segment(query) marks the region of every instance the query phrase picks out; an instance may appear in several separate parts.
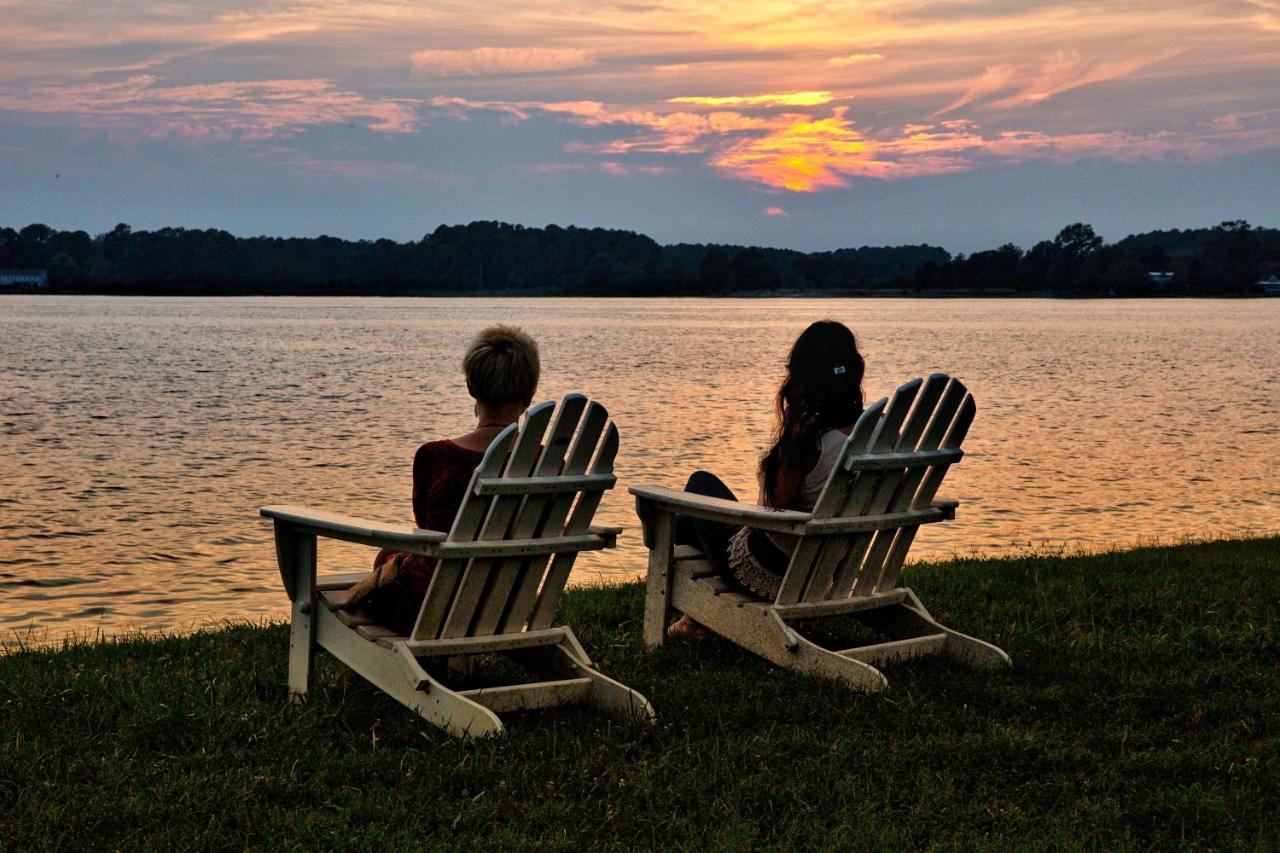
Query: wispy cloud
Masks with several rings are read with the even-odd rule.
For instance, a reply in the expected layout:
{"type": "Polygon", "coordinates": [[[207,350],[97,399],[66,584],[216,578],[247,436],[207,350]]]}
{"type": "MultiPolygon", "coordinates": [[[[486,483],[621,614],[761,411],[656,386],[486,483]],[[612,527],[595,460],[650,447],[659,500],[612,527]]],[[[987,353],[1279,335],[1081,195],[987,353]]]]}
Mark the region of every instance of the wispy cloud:
{"type": "MultiPolygon", "coordinates": [[[[1164,130],[1143,134],[1119,132],[1052,133],[1027,129],[986,129],[970,118],[910,123],[868,131],[857,128],[847,106],[834,106],[826,114],[808,114],[787,110],[764,116],[728,110],[663,112],[630,110],[596,102],[502,104],[453,100],[447,106],[463,111],[496,110],[526,121],[539,117],[596,128],[613,128],[614,137],[604,142],[570,142],[565,153],[602,158],[594,167],[615,174],[644,174],[645,168],[629,167],[625,158],[637,155],[700,159],[725,177],[746,181],[770,190],[806,193],[848,187],[856,179],[898,180],[967,171],[986,165],[1034,160],[1066,163],[1086,159],[1105,159],[1125,163],[1208,161],[1235,154],[1280,147],[1280,111],[1232,115],[1177,132],[1164,130]]],[[[739,103],[753,104],[753,96],[741,96],[739,103]]]]}
{"type": "Polygon", "coordinates": [[[785,106],[792,107],[815,106],[830,103],[834,98],[829,91],[804,91],[787,93],[711,97],[705,96],[681,96],[669,98],[667,102],[712,107],[772,107],[785,106]]]}
{"type": "Polygon", "coordinates": [[[978,77],[970,82],[966,91],[954,101],[934,114],[943,115],[976,103],[995,109],[1008,109],[1038,104],[1060,94],[1094,84],[1122,79],[1181,53],[1180,49],[1165,49],[1149,55],[1128,56],[1117,59],[1086,57],[1075,51],[1057,51],[1037,65],[1024,66],[1006,65],[987,66],[978,77]]]}
{"type": "Polygon", "coordinates": [[[0,109],[77,115],[91,118],[98,127],[131,129],[145,136],[173,135],[204,138],[265,138],[291,135],[309,127],[356,123],[379,132],[406,133],[416,128],[418,115],[413,102],[405,99],[373,99],[340,89],[326,80],[274,80],[211,83],[177,86],[159,86],[154,75],[137,75],[119,81],[61,86],[37,86],[20,93],[0,91],[0,109]]]}
{"type": "Polygon", "coordinates": [[[886,58],[884,54],[880,53],[855,53],[846,55],[832,57],[827,60],[826,64],[830,66],[839,67],[844,67],[882,61],[886,58]]]}
{"type": "Polygon", "coordinates": [[[1166,49],[1151,55],[1131,56],[1113,60],[1109,59],[1085,58],[1077,52],[1058,52],[1048,59],[1034,76],[1023,84],[1017,92],[990,104],[992,108],[1005,109],[1039,103],[1060,94],[1094,84],[1122,79],[1180,53],[1180,49],[1166,49]]]}
{"type": "Polygon", "coordinates": [[[589,65],[592,57],[582,49],[523,47],[514,48],[492,47],[480,47],[464,50],[424,50],[413,53],[410,58],[413,74],[422,77],[445,77],[483,75],[522,74],[561,70],[589,65]]]}
{"type": "Polygon", "coordinates": [[[275,140],[290,164],[311,164],[318,173],[401,170],[420,175],[519,169],[537,173],[637,179],[674,170],[749,184],[771,194],[832,192],[867,181],[903,180],[1026,161],[1072,162],[1081,159],[1192,164],[1280,146],[1275,80],[1280,72],[1280,0],[1131,0],[1107,5],[1094,0],[871,0],[854,4],[787,0],[603,4],[584,11],[555,0],[479,4],[453,0],[218,0],[189,4],[66,0],[56,4],[1,1],[7,39],[0,60],[0,109],[63,123],[142,138],[275,140]],[[359,135],[310,134],[303,131],[348,124],[376,132],[359,135]],[[389,140],[401,145],[403,165],[386,165],[389,140]],[[484,132],[483,158],[465,150],[484,132]],[[496,120],[467,124],[481,110],[496,120]]]}

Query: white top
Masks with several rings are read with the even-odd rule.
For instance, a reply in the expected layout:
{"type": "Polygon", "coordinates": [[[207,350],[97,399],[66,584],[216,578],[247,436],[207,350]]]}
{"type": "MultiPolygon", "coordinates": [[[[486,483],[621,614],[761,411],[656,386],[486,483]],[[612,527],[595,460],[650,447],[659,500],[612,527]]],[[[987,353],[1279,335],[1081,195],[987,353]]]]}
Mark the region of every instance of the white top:
{"type": "Polygon", "coordinates": [[[832,429],[823,434],[819,440],[819,457],[815,465],[804,477],[793,508],[805,511],[811,511],[823,491],[831,471],[840,460],[841,452],[848,437],[845,433],[837,429],[832,429]]]}
{"type": "MultiPolygon", "coordinates": [[[[807,512],[812,511],[825,486],[831,472],[839,461],[848,435],[837,429],[831,429],[819,437],[819,457],[816,463],[805,475],[794,503],[787,508],[807,512]]],[[[766,530],[765,535],[783,554],[790,555],[794,550],[798,537],[766,530]]],[[[741,581],[743,573],[754,571],[749,567],[741,565],[755,560],[734,560],[733,547],[731,542],[730,555],[730,566],[741,581]]],[[[759,588],[744,580],[745,585],[763,597],[769,597],[763,583],[759,588]]],[[[780,574],[785,566],[767,567],[767,573],[780,574]]],[[[746,554],[745,538],[738,547],[746,554]]]]}

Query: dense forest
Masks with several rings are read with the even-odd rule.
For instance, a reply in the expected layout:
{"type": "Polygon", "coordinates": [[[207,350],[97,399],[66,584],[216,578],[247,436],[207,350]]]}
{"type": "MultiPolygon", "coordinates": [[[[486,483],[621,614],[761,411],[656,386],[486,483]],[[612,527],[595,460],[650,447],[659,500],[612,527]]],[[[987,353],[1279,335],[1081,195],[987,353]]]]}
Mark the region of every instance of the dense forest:
{"type": "Polygon", "coordinates": [[[0,226],[0,268],[45,268],[53,291],[135,294],[338,294],[361,295],[452,294],[711,295],[793,291],[843,293],[888,292],[1119,295],[1173,294],[1214,295],[1250,293],[1262,276],[1280,271],[1280,230],[1256,228],[1243,221],[1225,222],[1215,228],[1149,232],[1108,244],[1087,224],[1076,223],[1025,251],[1011,244],[965,256],[931,246],[866,247],[814,252],[728,245],[662,244],[630,231],[554,226],[538,228],[483,221],[460,226],[441,226],[418,241],[399,243],[388,239],[351,241],[327,236],[313,238],[237,237],[221,230],[173,228],[135,231],[123,223],[98,236],[33,224],[17,230],[0,226]],[[1151,272],[1173,273],[1153,279],[1151,272]]]}

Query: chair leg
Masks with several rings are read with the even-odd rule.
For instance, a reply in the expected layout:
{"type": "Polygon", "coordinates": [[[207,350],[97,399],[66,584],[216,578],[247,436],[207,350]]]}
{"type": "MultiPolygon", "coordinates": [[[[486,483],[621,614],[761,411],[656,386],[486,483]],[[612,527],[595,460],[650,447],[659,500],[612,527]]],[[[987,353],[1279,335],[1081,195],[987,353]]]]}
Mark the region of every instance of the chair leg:
{"type": "Polygon", "coordinates": [[[673,516],[667,512],[655,512],[649,532],[651,539],[643,627],[643,639],[646,647],[653,648],[664,644],[666,639],[668,613],[671,599],[673,552],[672,534],[673,528],[673,516]]]}
{"type": "Polygon", "coordinates": [[[277,549],[281,572],[292,602],[288,675],[288,688],[291,701],[304,701],[307,695],[313,670],[316,639],[316,594],[315,590],[316,540],[315,535],[297,534],[285,529],[277,521],[276,526],[277,549]]]}
{"type": "Polygon", "coordinates": [[[315,619],[309,602],[295,602],[293,609],[290,632],[290,644],[288,666],[288,688],[291,701],[298,702],[306,700],[313,671],[315,652],[315,619]]]}

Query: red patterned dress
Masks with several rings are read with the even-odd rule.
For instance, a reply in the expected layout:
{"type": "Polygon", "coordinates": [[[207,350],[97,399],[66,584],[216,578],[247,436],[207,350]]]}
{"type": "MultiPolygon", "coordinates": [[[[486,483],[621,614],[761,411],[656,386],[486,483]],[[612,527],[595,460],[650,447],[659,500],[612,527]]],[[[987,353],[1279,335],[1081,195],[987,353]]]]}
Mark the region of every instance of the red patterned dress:
{"type": "MultiPolygon", "coordinates": [[[[467,449],[449,439],[422,444],[415,455],[413,466],[413,507],[415,523],[419,528],[448,532],[465,495],[475,469],[483,458],[483,452],[467,449]]],[[[405,635],[410,634],[433,575],[436,561],[429,557],[382,549],[374,560],[374,567],[385,566],[396,569],[394,580],[374,590],[361,606],[381,623],[405,635]]]]}

